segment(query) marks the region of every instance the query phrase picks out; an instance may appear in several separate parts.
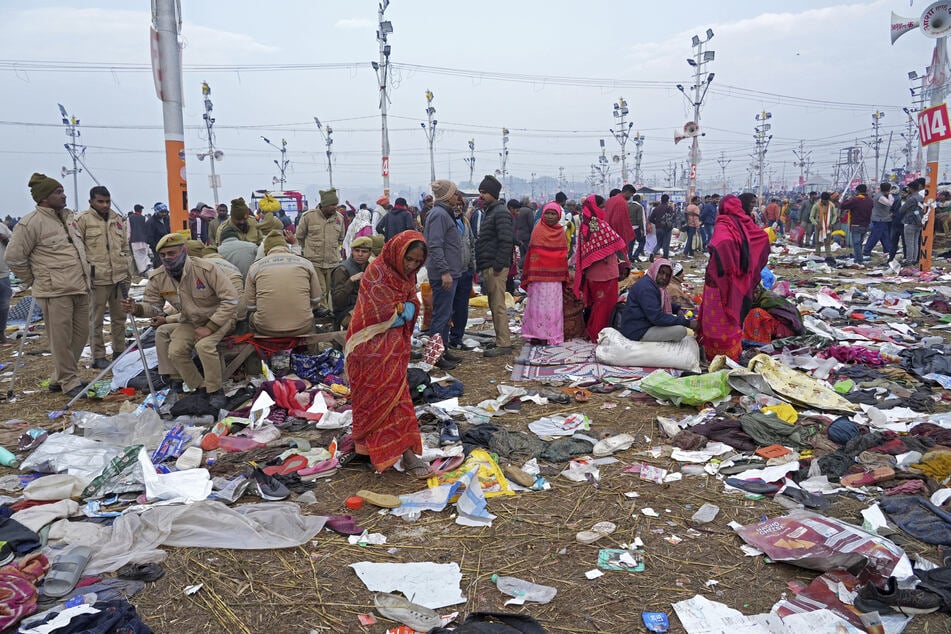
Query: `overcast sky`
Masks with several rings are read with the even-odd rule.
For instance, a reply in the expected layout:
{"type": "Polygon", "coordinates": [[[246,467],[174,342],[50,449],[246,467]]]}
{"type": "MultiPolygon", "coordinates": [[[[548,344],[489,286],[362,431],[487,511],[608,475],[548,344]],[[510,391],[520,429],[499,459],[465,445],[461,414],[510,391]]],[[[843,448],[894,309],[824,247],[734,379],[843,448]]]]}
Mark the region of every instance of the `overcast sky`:
{"type": "MultiPolygon", "coordinates": [[[[608,129],[615,125],[611,106],[621,95],[628,100],[635,131],[644,135],[642,182],[666,184],[669,165],[686,161],[690,141],[674,145],[673,133],[693,116],[676,85],[691,86],[691,37],[713,28],[716,59],[705,70],[717,74],[703,104],[700,181],[719,191],[721,154],[731,189],[744,187],[753,147],[754,116],[765,109],[773,114],[768,158],[775,182],[795,183],[800,174],[793,151],[803,139],[815,172],[829,178],[841,147],[871,139],[872,113],[881,109],[882,161],[892,132],[887,167],[903,163],[905,116],[899,108],[910,105],[908,71],[924,72],[934,43],[917,31],[889,44],[890,12],[917,17],[927,4],[914,0],[838,3],[817,0],[781,1],[653,2],[546,0],[393,0],[385,14],[395,29],[389,40],[395,67],[390,109],[391,173],[393,192],[415,197],[429,182],[428,145],[423,129],[426,89],[436,94],[436,176],[468,182],[467,140],[475,140],[475,181],[499,168],[502,126],[510,131],[508,172],[522,179],[565,176],[579,182],[589,174],[603,137],[610,157],[620,152],[608,129]]],[[[207,163],[194,156],[208,147],[202,123],[201,81],[211,84],[218,147],[226,156],[218,166],[224,201],[270,185],[279,153],[260,139],[288,140],[288,186],[313,193],[328,186],[325,148],[312,117],[334,127],[334,182],[343,197],[356,203],[381,194],[379,94],[370,61],[377,59],[377,3],[369,0],[183,0],[185,117],[190,202],[212,202],[207,163]],[[334,70],[313,65],[343,64],[334,70]]],[[[5,0],[0,7],[4,36],[0,41],[0,68],[5,96],[0,107],[0,184],[4,193],[0,213],[21,215],[33,207],[25,182],[34,170],[57,176],[68,162],[57,102],[80,119],[87,166],[123,209],[167,199],[161,110],[149,68],[149,2],[5,0]],[[135,64],[134,69],[83,71],[82,63],[135,64]],[[36,61],[80,62],[80,69],[37,69],[36,61]]],[[[92,181],[85,172],[78,178],[82,210],[92,181]]],[[[73,208],[72,180],[63,179],[73,208]]],[[[620,167],[612,164],[612,178],[620,178],[620,167]]]]}

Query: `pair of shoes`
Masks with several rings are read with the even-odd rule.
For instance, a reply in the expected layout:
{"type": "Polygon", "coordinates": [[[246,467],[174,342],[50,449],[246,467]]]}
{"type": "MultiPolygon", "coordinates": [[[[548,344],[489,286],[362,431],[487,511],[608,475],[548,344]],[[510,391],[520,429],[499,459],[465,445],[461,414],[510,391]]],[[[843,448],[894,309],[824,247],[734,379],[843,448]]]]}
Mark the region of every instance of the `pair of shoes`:
{"type": "Polygon", "coordinates": [[[92,364],[91,363],[91,368],[101,370],[105,369],[109,367],[109,362],[104,358],[98,358],[94,360],[92,364]]]}
{"type": "Polygon", "coordinates": [[[444,351],[443,358],[449,361],[457,364],[462,362],[463,358],[448,351],[444,351]]]}
{"type": "Polygon", "coordinates": [[[85,398],[85,390],[86,386],[81,384],[69,390],[64,392],[64,395],[72,398],[78,395],[83,394],[84,396],[81,398],[85,398]]]}
{"type": "Polygon", "coordinates": [[[890,577],[887,581],[884,589],[880,590],[870,583],[866,584],[858,593],[854,601],[854,606],[864,613],[875,612],[885,615],[897,612],[906,615],[928,614],[936,611],[942,607],[942,599],[940,595],[920,588],[910,589],[896,589],[896,577],[890,577]]]}
{"type": "Polygon", "coordinates": [[[446,360],[445,356],[436,361],[435,367],[439,368],[443,370],[450,371],[456,368],[458,364],[447,359],[446,360]]]}
{"type": "Polygon", "coordinates": [[[484,357],[495,357],[507,355],[512,354],[513,350],[512,346],[501,347],[496,347],[486,350],[482,353],[484,357]]]}

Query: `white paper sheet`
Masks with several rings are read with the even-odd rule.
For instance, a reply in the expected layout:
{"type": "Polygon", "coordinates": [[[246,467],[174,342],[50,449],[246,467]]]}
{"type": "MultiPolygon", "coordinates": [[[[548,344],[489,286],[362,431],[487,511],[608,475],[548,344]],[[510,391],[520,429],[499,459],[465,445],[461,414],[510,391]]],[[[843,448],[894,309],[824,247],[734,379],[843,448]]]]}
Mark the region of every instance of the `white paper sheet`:
{"type": "Polygon", "coordinates": [[[401,592],[412,602],[434,610],[453,605],[465,603],[467,599],[460,590],[462,576],[458,563],[438,564],[433,562],[395,563],[358,562],[350,565],[370,592],[401,592]]]}

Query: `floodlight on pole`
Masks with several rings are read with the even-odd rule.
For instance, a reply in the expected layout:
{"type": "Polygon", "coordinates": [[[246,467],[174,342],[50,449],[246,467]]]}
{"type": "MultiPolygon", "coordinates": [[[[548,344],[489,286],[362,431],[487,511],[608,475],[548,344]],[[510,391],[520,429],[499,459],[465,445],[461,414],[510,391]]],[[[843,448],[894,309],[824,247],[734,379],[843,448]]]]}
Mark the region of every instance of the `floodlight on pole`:
{"type": "Polygon", "coordinates": [[[761,205],[762,203],[764,191],[764,178],[765,158],[772,135],[766,135],[771,128],[771,124],[765,123],[772,118],[772,113],[763,111],[755,116],[756,126],[754,126],[755,158],[758,174],[758,200],[761,205]]]}
{"type": "Polygon", "coordinates": [[[61,171],[62,176],[72,175],[73,179],[73,188],[74,206],[77,210],[80,203],[78,193],[78,174],[83,171],[78,165],[81,161],[81,156],[85,154],[86,147],[78,142],[81,135],[79,128],[80,124],[80,120],[74,116],[68,114],[64,106],[58,103],[62,122],[65,127],[65,134],[70,139],[69,143],[63,144],[72,161],[73,165],[72,169],[63,167],[61,171]]]}
{"type": "Polygon", "coordinates": [[[197,153],[197,158],[201,161],[208,157],[210,166],[209,184],[213,192],[213,197],[216,208],[219,202],[219,188],[221,187],[220,176],[216,174],[215,163],[223,159],[224,153],[215,149],[214,144],[215,138],[213,128],[216,119],[211,115],[213,109],[213,105],[210,98],[211,90],[209,83],[202,81],[202,90],[204,109],[203,118],[206,126],[206,130],[208,145],[207,151],[197,153]]]}
{"type": "Polygon", "coordinates": [[[626,120],[629,113],[628,105],[624,97],[620,97],[618,101],[613,104],[613,114],[617,129],[610,129],[610,131],[619,145],[621,150],[620,157],[622,177],[622,183],[627,184],[628,180],[626,144],[630,136],[630,132],[634,124],[626,120]]]}
{"type": "Polygon", "coordinates": [[[261,136],[260,138],[265,141],[265,143],[278,150],[281,154],[281,161],[275,160],[273,161],[278,168],[280,176],[273,179],[272,180],[275,184],[280,183],[281,191],[283,191],[285,187],[286,177],[286,170],[289,164],[289,161],[286,157],[287,150],[286,149],[287,144],[286,139],[281,138],[281,145],[279,146],[271,142],[268,138],[261,136]]]}
{"type": "Polygon", "coordinates": [[[389,4],[389,0],[384,0],[378,4],[378,27],[376,34],[379,47],[379,61],[371,62],[371,66],[375,72],[380,95],[381,129],[381,171],[383,179],[384,195],[389,195],[390,187],[390,149],[387,118],[387,107],[390,101],[389,93],[388,93],[391,80],[389,72],[390,66],[391,47],[386,38],[394,32],[392,22],[384,19],[384,14],[389,4]]]}
{"type": "Polygon", "coordinates": [[[704,80],[703,75],[706,64],[714,61],[716,52],[709,50],[704,50],[704,46],[713,38],[714,32],[709,27],[706,31],[706,39],[701,39],[699,35],[694,35],[691,40],[691,45],[695,50],[692,58],[688,58],[687,63],[694,69],[694,83],[691,87],[693,96],[688,96],[686,89],[680,84],[676,85],[678,89],[693,108],[693,121],[697,131],[693,136],[689,155],[690,161],[689,184],[687,199],[689,200],[695,195],[697,178],[697,167],[701,159],[699,144],[699,137],[704,134],[700,131],[700,117],[702,105],[710,85],[714,78],[714,73],[708,73],[704,80]]]}
{"type": "Polygon", "coordinates": [[[314,116],[314,121],[326,145],[326,154],[328,166],[329,183],[331,188],[334,188],[333,181],[332,160],[333,128],[329,125],[325,127],[323,126],[318,117],[314,116]]]}
{"type": "Polygon", "coordinates": [[[435,182],[434,142],[437,122],[434,118],[436,110],[432,105],[434,98],[434,94],[427,88],[425,95],[427,106],[425,111],[427,115],[427,123],[420,123],[428,141],[431,175],[431,182],[435,182]]]}
{"type": "MultiPolygon", "coordinates": [[[[509,130],[503,126],[502,131],[502,144],[503,150],[499,153],[501,165],[500,174],[503,184],[505,184],[508,176],[507,165],[507,161],[509,153],[508,147],[509,139],[509,130]]],[[[510,194],[510,187],[506,186],[505,190],[507,194],[510,194]]]]}
{"type": "Polygon", "coordinates": [[[476,158],[474,153],[475,149],[475,142],[473,138],[468,141],[468,147],[470,154],[470,156],[464,159],[469,168],[469,175],[470,173],[469,181],[470,185],[474,185],[473,181],[474,175],[474,167],[476,162],[476,158]]]}

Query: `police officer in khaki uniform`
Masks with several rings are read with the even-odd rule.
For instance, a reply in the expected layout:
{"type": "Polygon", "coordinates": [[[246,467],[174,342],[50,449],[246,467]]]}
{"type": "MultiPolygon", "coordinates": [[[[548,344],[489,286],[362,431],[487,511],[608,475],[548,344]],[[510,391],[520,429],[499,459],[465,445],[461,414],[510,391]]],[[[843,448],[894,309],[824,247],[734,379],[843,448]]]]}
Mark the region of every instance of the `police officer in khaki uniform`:
{"type": "Polygon", "coordinates": [[[54,362],[54,368],[49,387],[50,391],[64,391],[67,396],[73,397],[82,392],[83,384],[78,374],[78,362],[89,334],[89,298],[90,294],[89,273],[84,246],[73,214],[66,206],[66,196],[61,183],[43,174],[34,173],[29,181],[32,196],[38,206],[17,223],[5,254],[6,261],[16,276],[26,284],[32,286],[32,293],[43,312],[54,362]]]}
{"type": "Polygon", "coordinates": [[[321,282],[323,308],[316,311],[319,317],[329,316],[331,307],[331,276],[333,271],[341,262],[340,250],[345,232],[343,216],[336,210],[339,201],[335,188],[320,192],[319,209],[308,210],[302,217],[296,232],[296,238],[302,249],[303,256],[313,264],[321,282]]]}
{"type": "Polygon", "coordinates": [[[222,238],[222,229],[227,226],[232,226],[236,228],[239,240],[260,244],[263,237],[259,230],[257,221],[250,215],[250,211],[243,197],[231,200],[230,218],[219,225],[215,236],[213,242],[220,245],[222,238]]]}
{"type": "Polygon", "coordinates": [[[245,282],[245,301],[251,315],[250,324],[253,332],[266,336],[288,337],[308,334],[314,331],[313,309],[318,305],[322,292],[321,284],[312,264],[306,259],[289,252],[282,231],[272,231],[263,242],[266,255],[251,266],[245,282]]]}
{"type": "Polygon", "coordinates": [[[206,245],[197,240],[187,240],[186,249],[189,258],[194,259],[201,258],[215,265],[230,281],[238,293],[238,307],[236,313],[236,322],[240,323],[247,318],[247,311],[243,295],[244,287],[244,279],[240,270],[236,266],[220,256],[215,247],[206,245]]]}
{"type": "Polygon", "coordinates": [[[111,209],[111,195],[106,187],[96,186],[90,190],[90,208],[79,215],[76,221],[83,240],[93,288],[91,315],[90,345],[93,353],[93,368],[104,369],[108,366],[102,330],[105,312],[108,307],[110,318],[110,330],[112,345],[112,358],[116,359],[125,349],[125,333],[126,313],[121,309],[122,290],[121,286],[129,283],[131,262],[128,244],[126,240],[126,221],[111,209]]]}
{"type": "Polygon", "coordinates": [[[186,237],[179,233],[170,233],[161,239],[156,248],[163,265],[150,275],[141,304],[130,298],[123,300],[123,307],[129,314],[151,317],[156,330],[156,346],[160,373],[171,378],[171,392],[181,394],[184,383],[201,395],[206,395],[212,407],[223,407],[227,400],[221,389],[223,380],[221,363],[217,348],[218,343],[233,330],[238,306],[238,293],[226,275],[212,263],[199,259],[189,258],[186,249],[186,237]],[[196,350],[204,368],[203,377],[191,357],[196,350]],[[165,310],[166,301],[179,312],[174,316],[166,319],[165,310]]]}

